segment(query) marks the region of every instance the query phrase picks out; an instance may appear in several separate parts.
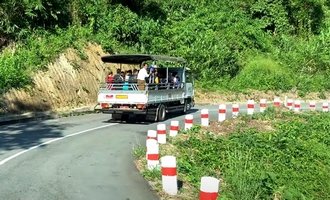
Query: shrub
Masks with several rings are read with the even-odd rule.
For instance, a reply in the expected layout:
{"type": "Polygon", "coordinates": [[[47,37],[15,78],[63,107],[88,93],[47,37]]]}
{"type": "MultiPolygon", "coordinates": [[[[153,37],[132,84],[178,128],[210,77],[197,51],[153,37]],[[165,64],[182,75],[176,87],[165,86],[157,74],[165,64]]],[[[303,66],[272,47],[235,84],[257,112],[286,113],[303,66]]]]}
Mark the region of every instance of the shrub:
{"type": "Polygon", "coordinates": [[[290,71],[281,66],[278,62],[274,61],[272,58],[260,56],[250,57],[245,65],[238,75],[232,82],[234,87],[239,88],[247,88],[261,90],[288,90],[292,88],[294,84],[293,77],[290,71]]]}

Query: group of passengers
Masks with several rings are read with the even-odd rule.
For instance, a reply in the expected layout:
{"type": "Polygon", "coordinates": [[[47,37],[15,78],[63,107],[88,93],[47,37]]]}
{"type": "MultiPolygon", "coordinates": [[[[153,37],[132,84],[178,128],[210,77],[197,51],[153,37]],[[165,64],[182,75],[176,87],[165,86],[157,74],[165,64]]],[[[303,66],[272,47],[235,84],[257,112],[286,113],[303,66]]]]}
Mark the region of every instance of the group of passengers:
{"type": "Polygon", "coordinates": [[[122,83],[124,82],[137,83],[138,85],[139,90],[144,90],[145,88],[146,83],[150,84],[154,84],[157,85],[163,83],[163,84],[170,83],[173,87],[174,88],[178,88],[180,85],[180,79],[177,73],[171,73],[170,72],[168,80],[165,74],[165,76],[160,75],[157,69],[157,66],[153,65],[148,68],[148,64],[144,63],[142,68],[141,69],[141,70],[134,69],[133,71],[131,70],[127,70],[126,72],[122,71],[119,69],[117,69],[117,74],[115,75],[111,72],[107,75],[106,82],[109,83],[122,83]]]}
{"type": "Polygon", "coordinates": [[[109,83],[114,83],[131,82],[135,82],[137,81],[137,77],[138,71],[137,69],[131,70],[127,70],[126,72],[122,71],[119,69],[117,69],[117,73],[114,75],[113,76],[113,72],[110,72],[106,78],[106,82],[109,83]]]}

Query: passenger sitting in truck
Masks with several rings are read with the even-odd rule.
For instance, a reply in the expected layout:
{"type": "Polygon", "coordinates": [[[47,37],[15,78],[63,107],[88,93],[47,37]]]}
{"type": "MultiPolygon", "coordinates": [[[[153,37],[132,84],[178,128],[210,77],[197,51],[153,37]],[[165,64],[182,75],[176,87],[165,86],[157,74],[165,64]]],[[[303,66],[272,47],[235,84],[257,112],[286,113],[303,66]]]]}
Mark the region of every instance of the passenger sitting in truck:
{"type": "Polygon", "coordinates": [[[178,75],[175,75],[174,80],[173,78],[174,82],[174,88],[179,88],[180,84],[180,80],[178,75]]]}
{"type": "Polygon", "coordinates": [[[134,83],[138,81],[137,80],[138,71],[139,70],[135,69],[134,68],[133,73],[130,77],[129,80],[130,83],[134,83]]]}
{"type": "Polygon", "coordinates": [[[106,83],[113,83],[114,79],[113,72],[111,72],[113,71],[109,72],[108,76],[106,78],[106,83]]]}
{"type": "Polygon", "coordinates": [[[155,79],[155,72],[153,68],[150,68],[150,71],[148,81],[149,84],[154,84],[155,82],[154,83],[155,79]]]}
{"type": "Polygon", "coordinates": [[[127,72],[126,70],[125,81],[129,81],[129,80],[132,75],[132,70],[128,70],[127,72]]]}
{"type": "Polygon", "coordinates": [[[114,82],[117,83],[122,82],[124,80],[122,76],[121,75],[121,70],[119,69],[117,69],[117,73],[118,74],[114,75],[114,82]]]}
{"type": "Polygon", "coordinates": [[[159,78],[158,72],[156,69],[155,73],[154,77],[155,75],[154,82],[155,84],[159,84],[160,83],[159,78]]]}

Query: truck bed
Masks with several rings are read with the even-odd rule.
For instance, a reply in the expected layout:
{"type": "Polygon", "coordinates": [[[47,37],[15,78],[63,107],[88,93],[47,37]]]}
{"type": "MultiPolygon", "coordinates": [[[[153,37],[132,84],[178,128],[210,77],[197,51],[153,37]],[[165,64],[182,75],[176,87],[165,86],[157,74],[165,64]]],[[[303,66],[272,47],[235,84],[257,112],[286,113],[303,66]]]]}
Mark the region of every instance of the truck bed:
{"type": "Polygon", "coordinates": [[[129,84],[125,91],[119,86],[123,87],[123,84],[113,87],[111,86],[101,87],[98,94],[98,103],[101,104],[140,104],[152,104],[165,102],[178,101],[183,101],[184,97],[184,88],[173,88],[169,87],[165,88],[160,88],[150,87],[142,91],[137,89],[137,84],[129,84]]]}

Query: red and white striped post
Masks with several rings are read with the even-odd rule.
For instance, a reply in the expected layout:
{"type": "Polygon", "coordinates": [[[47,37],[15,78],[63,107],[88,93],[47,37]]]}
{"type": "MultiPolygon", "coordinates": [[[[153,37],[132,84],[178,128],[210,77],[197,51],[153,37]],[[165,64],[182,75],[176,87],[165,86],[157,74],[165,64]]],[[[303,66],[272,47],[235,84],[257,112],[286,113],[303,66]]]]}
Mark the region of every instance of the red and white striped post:
{"type": "Polygon", "coordinates": [[[237,104],[233,104],[232,107],[232,114],[233,118],[237,118],[239,114],[239,105],[237,104]]]}
{"type": "Polygon", "coordinates": [[[171,121],[170,128],[169,136],[174,137],[178,134],[179,126],[179,121],[171,121]]]}
{"type": "Polygon", "coordinates": [[[281,101],[279,97],[275,97],[274,100],[273,104],[275,108],[276,107],[280,107],[281,103],[281,101]]]}
{"type": "Polygon", "coordinates": [[[247,103],[247,114],[249,115],[253,115],[254,111],[255,104],[254,100],[248,100],[247,103]]]}
{"type": "Polygon", "coordinates": [[[221,122],[225,121],[226,119],[226,104],[221,104],[219,105],[218,116],[218,121],[221,122]]]}
{"type": "Polygon", "coordinates": [[[209,127],[209,113],[208,109],[202,109],[201,112],[201,126],[207,127],[208,125],[209,127]]]}
{"type": "Polygon", "coordinates": [[[176,158],[173,156],[165,156],[161,158],[161,163],[162,181],[162,187],[164,191],[165,192],[170,195],[176,195],[178,190],[177,181],[177,177],[176,158]]]}
{"type": "Polygon", "coordinates": [[[147,139],[153,139],[157,140],[157,131],[153,130],[148,130],[147,133],[147,139]]]}
{"type": "Polygon", "coordinates": [[[293,107],[293,100],[292,99],[288,99],[286,103],[286,106],[290,111],[293,107]]]}
{"type": "Polygon", "coordinates": [[[216,200],[218,196],[219,186],[219,182],[221,182],[217,179],[212,177],[203,177],[201,178],[201,182],[200,191],[199,200],[216,200]]]}
{"type": "Polygon", "coordinates": [[[295,100],[294,103],[294,112],[300,112],[301,108],[301,104],[300,100],[295,100]]]}
{"type": "Polygon", "coordinates": [[[309,104],[309,108],[311,111],[315,111],[316,109],[316,102],[314,101],[310,101],[309,104]]]}
{"type": "Polygon", "coordinates": [[[193,125],[193,115],[189,114],[185,116],[185,124],[184,129],[187,130],[191,129],[193,125]]]}
{"type": "Polygon", "coordinates": [[[323,102],[322,107],[322,111],[325,112],[329,112],[329,103],[327,102],[323,102]]]}
{"type": "Polygon", "coordinates": [[[262,113],[266,110],[267,106],[267,99],[260,99],[260,112],[262,113]]]}
{"type": "Polygon", "coordinates": [[[146,154],[147,160],[147,168],[150,170],[152,170],[158,167],[159,167],[159,145],[155,139],[147,139],[147,150],[146,154]]]}
{"type": "Polygon", "coordinates": [[[157,127],[157,137],[158,143],[162,144],[166,144],[166,125],[164,124],[158,124],[157,127]]]}

